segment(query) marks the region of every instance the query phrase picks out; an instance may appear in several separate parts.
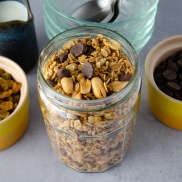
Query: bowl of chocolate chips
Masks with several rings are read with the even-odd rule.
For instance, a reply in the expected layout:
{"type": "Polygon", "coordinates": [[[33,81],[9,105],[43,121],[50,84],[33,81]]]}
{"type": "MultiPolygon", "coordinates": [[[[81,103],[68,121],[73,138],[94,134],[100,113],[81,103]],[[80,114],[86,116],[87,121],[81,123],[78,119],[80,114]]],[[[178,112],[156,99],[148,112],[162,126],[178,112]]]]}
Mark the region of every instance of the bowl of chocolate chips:
{"type": "Polygon", "coordinates": [[[172,128],[182,130],[182,35],[175,35],[164,40],[155,45],[148,54],[145,63],[146,87],[147,87],[148,101],[151,111],[155,115],[157,119],[166,125],[172,128]]]}

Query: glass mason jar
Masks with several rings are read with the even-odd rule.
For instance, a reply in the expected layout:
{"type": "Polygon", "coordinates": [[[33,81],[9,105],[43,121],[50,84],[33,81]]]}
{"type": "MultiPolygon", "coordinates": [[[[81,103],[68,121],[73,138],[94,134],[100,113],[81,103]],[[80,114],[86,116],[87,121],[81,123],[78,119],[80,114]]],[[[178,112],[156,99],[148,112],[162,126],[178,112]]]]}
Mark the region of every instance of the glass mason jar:
{"type": "Polygon", "coordinates": [[[71,29],[59,34],[48,43],[40,55],[37,76],[37,84],[39,100],[42,113],[51,144],[61,162],[74,169],[81,172],[99,172],[104,171],[120,163],[125,155],[131,144],[140,101],[141,79],[136,53],[128,41],[118,34],[110,30],[97,27],[80,27],[71,29]],[[125,87],[118,92],[102,99],[86,100],[80,100],[65,96],[52,88],[47,82],[43,75],[43,70],[50,56],[64,44],[74,38],[80,39],[87,36],[95,37],[99,34],[101,34],[105,37],[114,39],[118,41],[122,44],[122,50],[128,57],[134,69],[133,76],[125,87]]]}

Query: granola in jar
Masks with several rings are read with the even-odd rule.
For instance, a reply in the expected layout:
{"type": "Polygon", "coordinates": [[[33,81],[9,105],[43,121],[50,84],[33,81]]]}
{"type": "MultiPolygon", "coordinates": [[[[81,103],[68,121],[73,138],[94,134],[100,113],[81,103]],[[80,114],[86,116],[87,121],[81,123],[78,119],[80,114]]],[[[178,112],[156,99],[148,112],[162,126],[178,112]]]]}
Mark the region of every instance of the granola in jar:
{"type": "MultiPolygon", "coordinates": [[[[97,172],[106,170],[115,165],[121,162],[131,143],[139,105],[140,95],[141,80],[134,51],[128,55],[128,45],[130,49],[130,46],[121,36],[117,35],[119,40],[113,39],[112,35],[116,33],[98,27],[99,31],[104,30],[104,34],[98,33],[94,35],[85,34],[77,36],[69,37],[59,44],[55,43],[57,47],[54,50],[50,49],[54,44],[50,44],[44,51],[41,58],[38,73],[38,90],[40,105],[50,140],[53,148],[61,161],[65,164],[79,171],[86,172],[97,172]]],[[[73,30],[79,30],[79,28],[73,30]]]]}

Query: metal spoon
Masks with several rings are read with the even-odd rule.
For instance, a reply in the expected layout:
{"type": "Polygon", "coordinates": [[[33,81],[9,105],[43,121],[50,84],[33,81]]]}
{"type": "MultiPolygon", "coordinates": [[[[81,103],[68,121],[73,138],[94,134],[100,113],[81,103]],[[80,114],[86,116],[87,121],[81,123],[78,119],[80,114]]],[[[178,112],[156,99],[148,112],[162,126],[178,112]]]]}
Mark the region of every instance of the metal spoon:
{"type": "Polygon", "coordinates": [[[92,0],[82,5],[77,9],[76,10],[72,15],[72,17],[79,19],[84,20],[95,22],[100,22],[105,23],[103,22],[108,22],[112,19],[112,21],[114,20],[118,14],[118,0],[92,0]],[[115,14],[115,10],[116,10],[116,14],[115,14]],[[117,15],[115,16],[114,15],[114,14],[117,15]],[[113,19],[114,16],[115,18],[113,19]]]}

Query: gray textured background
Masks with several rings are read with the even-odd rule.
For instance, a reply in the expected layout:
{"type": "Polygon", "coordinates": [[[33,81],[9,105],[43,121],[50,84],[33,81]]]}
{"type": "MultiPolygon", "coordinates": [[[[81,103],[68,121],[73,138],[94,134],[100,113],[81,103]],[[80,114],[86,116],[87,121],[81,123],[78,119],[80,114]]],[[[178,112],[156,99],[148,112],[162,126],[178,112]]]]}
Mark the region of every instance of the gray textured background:
{"type": "MultiPolygon", "coordinates": [[[[160,0],[158,8],[154,33],[151,39],[139,55],[139,59],[143,80],[141,104],[135,131],[133,144],[123,162],[119,165],[103,173],[92,174],[90,173],[79,173],[61,164],[51,148],[39,107],[36,90],[36,77],[37,65],[28,75],[28,79],[30,87],[30,98],[31,102],[30,109],[30,121],[28,129],[24,136],[14,145],[6,150],[0,152],[0,182],[55,182],[59,181],[64,182],[97,182],[101,181],[106,182],[182,182],[182,131],[179,131],[169,128],[157,121],[148,108],[143,70],[144,62],[147,54],[152,47],[157,43],[167,37],[178,34],[182,34],[182,0],[160,0]]],[[[30,4],[35,18],[36,31],[39,47],[40,52],[48,40],[44,28],[42,6],[42,0],[30,0],[30,4]]]]}

